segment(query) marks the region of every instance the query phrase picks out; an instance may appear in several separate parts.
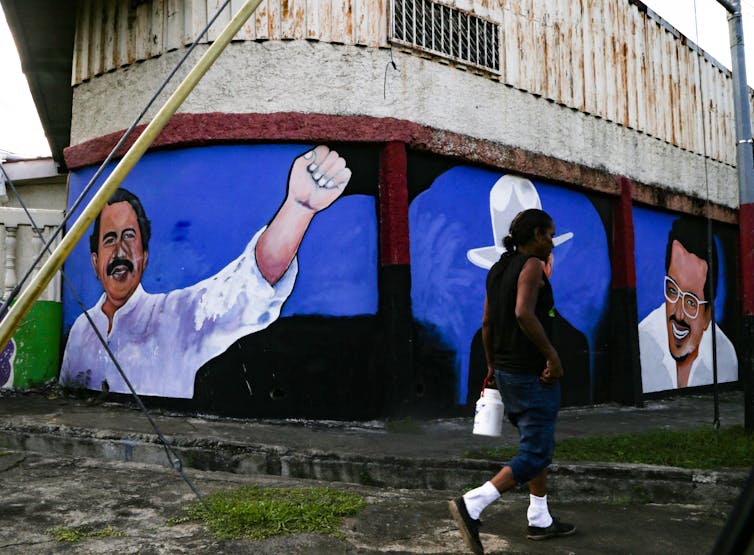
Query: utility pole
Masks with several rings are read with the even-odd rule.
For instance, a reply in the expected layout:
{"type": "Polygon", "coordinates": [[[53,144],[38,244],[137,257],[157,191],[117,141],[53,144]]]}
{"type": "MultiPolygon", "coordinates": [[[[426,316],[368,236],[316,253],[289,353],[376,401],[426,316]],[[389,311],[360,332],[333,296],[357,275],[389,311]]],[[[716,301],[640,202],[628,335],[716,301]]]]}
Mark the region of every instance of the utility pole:
{"type": "Polygon", "coordinates": [[[751,116],[746,75],[741,0],[717,0],[729,13],[728,18],[731,49],[736,137],[737,169],[739,188],[739,236],[742,315],[742,334],[739,366],[744,387],[745,419],[745,427],[748,432],[754,432],[754,152],[752,142],[751,116]]]}

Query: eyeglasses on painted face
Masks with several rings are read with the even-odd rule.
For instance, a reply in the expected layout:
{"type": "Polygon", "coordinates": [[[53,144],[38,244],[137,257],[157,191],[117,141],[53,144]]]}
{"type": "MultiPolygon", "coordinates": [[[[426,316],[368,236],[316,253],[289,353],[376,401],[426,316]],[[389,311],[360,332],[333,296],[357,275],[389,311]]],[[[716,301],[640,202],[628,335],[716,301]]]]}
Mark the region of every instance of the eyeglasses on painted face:
{"type": "Polygon", "coordinates": [[[685,315],[690,319],[695,319],[698,315],[700,305],[708,303],[710,301],[701,301],[694,293],[684,292],[671,277],[666,275],[664,279],[664,294],[666,299],[669,303],[674,304],[680,299],[682,299],[682,308],[685,315]]]}

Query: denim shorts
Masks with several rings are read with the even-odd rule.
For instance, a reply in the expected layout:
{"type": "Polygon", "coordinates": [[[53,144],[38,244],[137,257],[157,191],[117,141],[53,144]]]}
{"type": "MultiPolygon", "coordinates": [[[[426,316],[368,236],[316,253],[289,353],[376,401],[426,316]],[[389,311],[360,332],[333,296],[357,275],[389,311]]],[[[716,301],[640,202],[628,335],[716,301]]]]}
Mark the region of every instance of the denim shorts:
{"type": "Polygon", "coordinates": [[[555,424],[560,405],[561,394],[559,380],[552,384],[545,384],[539,380],[539,376],[533,375],[515,374],[496,369],[496,380],[504,405],[505,415],[519,431],[519,449],[517,454],[509,463],[515,481],[520,484],[527,482],[538,475],[551,464],[555,445],[554,436],[555,424]]]}

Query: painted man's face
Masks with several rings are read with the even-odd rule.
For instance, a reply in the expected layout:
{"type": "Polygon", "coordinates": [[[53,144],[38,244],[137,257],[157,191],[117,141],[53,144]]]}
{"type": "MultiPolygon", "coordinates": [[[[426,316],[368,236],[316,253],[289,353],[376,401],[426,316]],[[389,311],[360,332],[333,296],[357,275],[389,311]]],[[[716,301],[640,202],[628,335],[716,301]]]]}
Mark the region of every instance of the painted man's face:
{"type": "Polygon", "coordinates": [[[129,203],[124,201],[105,206],[101,213],[97,253],[92,253],[92,262],[97,279],[101,281],[109,303],[115,308],[122,306],[138,286],[147,263],[148,252],[144,251],[136,213],[129,203]]]}
{"type": "MultiPolygon", "coordinates": [[[[684,299],[680,296],[673,304],[666,299],[665,306],[666,310],[668,338],[670,354],[677,361],[684,361],[690,355],[696,358],[703,333],[709,327],[711,311],[708,304],[699,304],[696,318],[691,318],[684,311],[684,299]]],[[[689,253],[677,240],[672,244],[670,265],[668,269],[668,275],[677,285],[677,291],[672,283],[666,280],[666,287],[671,289],[670,294],[684,292],[693,294],[699,301],[706,301],[704,294],[704,287],[707,271],[707,262],[693,254],[689,253]]],[[[694,298],[687,297],[687,312],[693,313],[694,298]]]]}

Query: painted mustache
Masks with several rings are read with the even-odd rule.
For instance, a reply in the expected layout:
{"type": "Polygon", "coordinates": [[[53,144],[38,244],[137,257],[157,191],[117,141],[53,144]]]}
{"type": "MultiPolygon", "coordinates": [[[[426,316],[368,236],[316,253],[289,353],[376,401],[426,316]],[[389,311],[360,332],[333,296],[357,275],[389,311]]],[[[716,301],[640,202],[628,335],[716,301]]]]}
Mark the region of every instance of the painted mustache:
{"type": "Polygon", "coordinates": [[[672,314],[669,319],[671,323],[671,331],[673,336],[676,340],[681,341],[685,340],[689,335],[692,328],[685,322],[678,321],[672,314]]]}
{"type": "Polygon", "coordinates": [[[134,268],[133,264],[130,260],[122,258],[115,258],[107,265],[106,272],[108,276],[112,275],[117,268],[121,266],[126,268],[128,272],[133,272],[134,268]]]}
{"type": "Polygon", "coordinates": [[[682,327],[686,329],[690,329],[691,326],[686,322],[682,320],[680,321],[673,315],[672,314],[669,318],[670,322],[674,322],[680,327],[682,327]]]}

